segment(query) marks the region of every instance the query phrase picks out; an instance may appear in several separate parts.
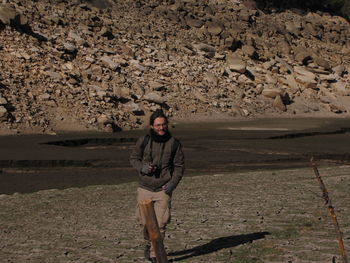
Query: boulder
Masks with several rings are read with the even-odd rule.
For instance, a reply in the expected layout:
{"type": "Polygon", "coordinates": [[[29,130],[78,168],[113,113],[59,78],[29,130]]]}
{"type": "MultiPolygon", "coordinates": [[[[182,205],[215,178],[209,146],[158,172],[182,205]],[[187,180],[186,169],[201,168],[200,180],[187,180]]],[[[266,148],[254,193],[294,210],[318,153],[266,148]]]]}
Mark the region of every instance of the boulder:
{"type": "Polygon", "coordinates": [[[214,36],[220,35],[221,33],[224,29],[224,28],[220,23],[216,22],[209,22],[206,24],[208,33],[214,36]]]}
{"type": "Polygon", "coordinates": [[[187,16],[186,15],[185,20],[188,26],[196,28],[199,28],[203,26],[204,24],[204,22],[199,19],[196,18],[192,16],[187,16]]]}
{"type": "Polygon", "coordinates": [[[316,75],[313,73],[301,67],[294,67],[295,77],[296,81],[302,84],[307,88],[313,88],[313,89],[317,87],[316,75]]]}
{"type": "Polygon", "coordinates": [[[273,102],[273,104],[274,108],[275,108],[281,111],[286,111],[287,108],[286,108],[285,104],[284,104],[282,99],[280,95],[276,96],[273,102]]]}
{"type": "Polygon", "coordinates": [[[27,19],[22,13],[18,12],[17,11],[16,9],[11,7],[11,5],[3,3],[1,4],[0,5],[0,22],[5,25],[21,26],[26,25],[27,25],[28,22],[27,19]]]}
{"type": "Polygon", "coordinates": [[[226,56],[226,61],[227,65],[230,70],[238,72],[243,74],[244,73],[246,72],[246,63],[239,57],[233,54],[230,54],[226,56]]]}
{"type": "Polygon", "coordinates": [[[323,67],[325,70],[329,70],[331,67],[328,61],[327,62],[324,58],[320,57],[316,57],[315,56],[314,61],[317,65],[323,67]]]}
{"type": "Polygon", "coordinates": [[[346,71],[346,69],[344,65],[338,65],[334,67],[333,66],[332,71],[339,76],[343,76],[343,75],[346,71]]]}
{"type": "Polygon", "coordinates": [[[124,104],[124,106],[127,110],[131,112],[135,115],[139,116],[144,115],[144,112],[140,106],[134,102],[130,102],[126,104],[124,104]]]}
{"type": "Polygon", "coordinates": [[[166,102],[166,99],[160,95],[154,92],[150,92],[146,94],[143,97],[143,99],[147,101],[156,103],[157,104],[162,104],[166,102]]]}
{"type": "Polygon", "coordinates": [[[259,58],[258,57],[258,53],[257,53],[255,48],[252,46],[248,45],[244,45],[242,48],[243,53],[249,57],[255,59],[259,58]]]}
{"type": "Polygon", "coordinates": [[[6,105],[7,104],[7,100],[5,98],[1,97],[0,98],[0,107],[2,105],[6,105]]]}
{"type": "Polygon", "coordinates": [[[7,110],[4,106],[0,106],[0,121],[3,121],[7,119],[8,114],[7,110]]]}
{"type": "Polygon", "coordinates": [[[148,83],[151,90],[161,91],[165,89],[165,84],[157,81],[151,81],[148,83]]]}
{"type": "Polygon", "coordinates": [[[216,50],[215,47],[204,43],[195,43],[197,44],[192,44],[192,46],[197,52],[198,53],[204,55],[204,56],[209,58],[213,58],[215,55],[216,50]]]}
{"type": "Polygon", "coordinates": [[[293,76],[294,75],[286,75],[285,83],[287,84],[294,94],[295,93],[298,91],[299,91],[299,86],[297,82],[293,76]]]}
{"type": "Polygon", "coordinates": [[[264,88],[261,93],[262,95],[266,97],[275,99],[278,96],[282,95],[282,91],[280,89],[276,88],[264,88]]]}
{"type": "Polygon", "coordinates": [[[217,87],[218,85],[218,79],[215,74],[210,72],[206,72],[204,75],[203,80],[208,86],[217,87]]]}
{"type": "Polygon", "coordinates": [[[112,70],[112,71],[116,71],[119,66],[119,64],[115,63],[111,58],[107,56],[103,56],[100,60],[101,60],[102,64],[106,67],[112,70]]]}

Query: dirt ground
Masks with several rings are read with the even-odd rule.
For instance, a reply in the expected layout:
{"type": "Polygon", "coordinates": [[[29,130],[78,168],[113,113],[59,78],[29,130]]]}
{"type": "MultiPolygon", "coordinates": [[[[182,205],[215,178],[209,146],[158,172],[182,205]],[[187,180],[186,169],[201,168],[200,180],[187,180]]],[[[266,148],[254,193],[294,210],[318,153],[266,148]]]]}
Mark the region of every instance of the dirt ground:
{"type": "MultiPolygon", "coordinates": [[[[206,175],[194,177],[185,177],[173,195],[173,206],[172,221],[168,228],[165,243],[169,260],[183,262],[302,262],[341,262],[334,228],[311,167],[298,169],[255,171],[206,175]]],[[[0,196],[0,254],[1,262],[56,262],[119,262],[146,262],[143,258],[142,241],[139,227],[135,220],[135,203],[136,181],[122,184],[108,185],[95,185],[77,188],[55,189],[44,190],[31,193],[18,193],[0,196]]],[[[350,249],[350,196],[349,191],[350,181],[349,166],[320,167],[320,172],[330,193],[344,238],[346,249],[350,249]]]]}

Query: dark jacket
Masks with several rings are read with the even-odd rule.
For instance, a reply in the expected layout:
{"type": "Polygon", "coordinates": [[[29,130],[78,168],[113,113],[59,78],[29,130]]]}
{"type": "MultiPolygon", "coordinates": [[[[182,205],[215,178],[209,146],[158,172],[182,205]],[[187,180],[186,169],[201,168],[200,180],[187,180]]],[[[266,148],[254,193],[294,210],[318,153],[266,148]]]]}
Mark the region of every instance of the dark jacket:
{"type": "Polygon", "coordinates": [[[162,186],[171,181],[176,186],[180,181],[184,172],[184,156],[181,145],[178,141],[175,143],[176,138],[172,137],[164,143],[157,142],[151,139],[150,138],[146,146],[142,150],[145,137],[145,136],[139,138],[130,156],[130,164],[139,172],[139,187],[152,191],[157,192],[162,190],[162,186]],[[157,165],[158,171],[151,175],[145,175],[141,173],[141,168],[144,163],[151,163],[157,165]],[[175,144],[176,150],[174,147],[175,144]]]}

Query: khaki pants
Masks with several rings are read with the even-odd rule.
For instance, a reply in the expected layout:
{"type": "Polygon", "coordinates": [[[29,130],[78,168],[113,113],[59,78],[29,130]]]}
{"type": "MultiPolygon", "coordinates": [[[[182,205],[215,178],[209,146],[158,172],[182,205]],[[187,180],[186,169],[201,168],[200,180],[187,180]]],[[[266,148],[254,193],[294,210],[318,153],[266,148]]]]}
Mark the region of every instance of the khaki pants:
{"type": "Polygon", "coordinates": [[[164,239],[166,226],[170,221],[171,197],[172,196],[167,195],[164,191],[156,192],[149,191],[145,189],[139,187],[137,190],[137,209],[136,214],[138,220],[143,227],[143,232],[144,238],[147,244],[151,245],[151,257],[155,257],[154,249],[151,244],[149,238],[147,230],[145,226],[145,218],[139,206],[140,202],[147,199],[154,201],[154,208],[157,220],[161,234],[162,239],[164,239]]]}

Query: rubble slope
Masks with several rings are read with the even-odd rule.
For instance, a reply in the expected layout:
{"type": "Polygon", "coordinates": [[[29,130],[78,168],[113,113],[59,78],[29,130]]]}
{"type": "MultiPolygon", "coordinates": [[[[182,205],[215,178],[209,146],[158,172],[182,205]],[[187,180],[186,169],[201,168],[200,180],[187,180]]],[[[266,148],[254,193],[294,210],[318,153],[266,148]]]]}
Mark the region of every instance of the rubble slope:
{"type": "Polygon", "coordinates": [[[242,118],[268,116],[274,117],[307,116],[348,116],[350,109],[349,63],[350,59],[350,25],[345,19],[322,12],[309,12],[295,9],[267,14],[257,9],[252,1],[228,0],[169,0],[165,1],[149,0],[145,1],[123,0],[95,1],[35,0],[15,0],[0,4],[0,128],[2,133],[54,133],[63,130],[99,130],[111,132],[121,130],[138,128],[146,124],[150,113],[161,106],[174,119],[215,118],[242,118]]]}

